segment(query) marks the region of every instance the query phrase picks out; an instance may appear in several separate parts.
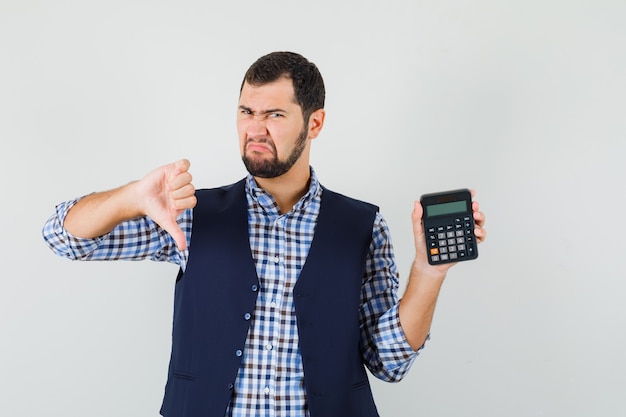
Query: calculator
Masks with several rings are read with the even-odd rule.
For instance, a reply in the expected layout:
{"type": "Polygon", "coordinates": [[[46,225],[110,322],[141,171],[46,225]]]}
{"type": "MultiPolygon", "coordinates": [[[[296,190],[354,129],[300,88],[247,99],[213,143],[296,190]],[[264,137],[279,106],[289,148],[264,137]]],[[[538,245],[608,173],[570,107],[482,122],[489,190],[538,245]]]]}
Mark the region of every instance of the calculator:
{"type": "Polygon", "coordinates": [[[469,189],[459,189],[450,191],[426,194],[422,195],[420,200],[423,208],[423,215],[422,219],[424,227],[427,250],[428,262],[433,265],[476,259],[478,255],[476,238],[474,234],[474,224],[471,195],[469,189]]]}

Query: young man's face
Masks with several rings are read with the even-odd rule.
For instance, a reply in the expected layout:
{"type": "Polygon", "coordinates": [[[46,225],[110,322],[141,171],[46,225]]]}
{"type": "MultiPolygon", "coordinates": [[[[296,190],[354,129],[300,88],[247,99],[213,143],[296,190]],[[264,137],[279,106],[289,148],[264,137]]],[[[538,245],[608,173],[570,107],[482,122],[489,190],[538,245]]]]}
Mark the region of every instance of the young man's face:
{"type": "Polygon", "coordinates": [[[265,178],[274,178],[286,173],[298,161],[308,145],[309,133],[309,127],[305,126],[301,107],[296,101],[292,81],[286,78],[281,78],[276,81],[260,86],[256,86],[245,83],[241,91],[238,110],[237,123],[242,159],[248,170],[253,176],[265,178]]]}

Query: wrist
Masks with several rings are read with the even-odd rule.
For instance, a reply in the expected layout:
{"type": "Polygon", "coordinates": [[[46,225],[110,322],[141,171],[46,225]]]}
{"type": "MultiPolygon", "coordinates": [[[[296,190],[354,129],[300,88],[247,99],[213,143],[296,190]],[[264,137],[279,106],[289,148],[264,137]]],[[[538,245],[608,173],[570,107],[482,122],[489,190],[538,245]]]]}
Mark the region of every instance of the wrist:
{"type": "Polygon", "coordinates": [[[427,261],[422,261],[417,258],[413,262],[411,268],[411,276],[415,275],[431,281],[443,281],[447,275],[447,271],[451,264],[434,266],[429,264],[427,261]]]}
{"type": "Polygon", "coordinates": [[[124,207],[124,211],[120,213],[124,220],[128,220],[134,218],[146,215],[144,206],[145,204],[145,198],[142,197],[142,193],[139,185],[139,181],[133,181],[121,187],[115,196],[121,200],[119,207],[124,207]]]}

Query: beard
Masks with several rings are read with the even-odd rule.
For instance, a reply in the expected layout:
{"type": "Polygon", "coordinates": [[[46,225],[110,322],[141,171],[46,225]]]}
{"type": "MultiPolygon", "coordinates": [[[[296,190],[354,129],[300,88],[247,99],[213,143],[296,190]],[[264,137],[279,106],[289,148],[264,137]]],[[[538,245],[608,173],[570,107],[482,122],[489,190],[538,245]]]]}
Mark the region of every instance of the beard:
{"type": "Polygon", "coordinates": [[[308,132],[305,126],[300,133],[296,141],[293,149],[289,156],[283,161],[279,160],[275,145],[271,140],[267,139],[260,140],[259,142],[265,143],[273,149],[274,157],[270,159],[262,159],[256,160],[248,155],[244,149],[242,160],[248,172],[253,176],[261,178],[274,178],[285,174],[295,164],[302,154],[305,148],[307,142],[308,132]]]}

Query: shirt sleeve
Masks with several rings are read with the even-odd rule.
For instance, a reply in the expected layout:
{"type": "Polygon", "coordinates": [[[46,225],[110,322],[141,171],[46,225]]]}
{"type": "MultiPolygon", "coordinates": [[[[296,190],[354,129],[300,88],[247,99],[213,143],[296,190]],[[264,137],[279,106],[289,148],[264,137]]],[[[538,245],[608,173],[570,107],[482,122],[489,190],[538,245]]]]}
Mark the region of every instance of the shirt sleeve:
{"type": "Polygon", "coordinates": [[[390,382],[400,381],[407,373],[423,347],[415,351],[410,346],[400,325],[398,292],[399,280],[391,238],[387,224],[379,212],[374,223],[373,236],[367,260],[361,295],[361,346],[365,363],[369,370],[379,379],[390,382]]]}
{"type": "MultiPolygon", "coordinates": [[[[54,213],[46,222],[42,231],[43,237],[48,246],[56,255],[73,260],[97,260],[101,261],[116,260],[150,260],[174,263],[184,268],[187,260],[188,250],[180,251],[172,237],[163,229],[147,216],[137,218],[121,223],[107,234],[91,239],[81,238],[74,236],[63,227],[64,222],[68,212],[81,198],[77,198],[57,205],[54,213]]],[[[183,212],[177,220],[179,225],[185,234],[189,243],[191,233],[192,209],[183,212]]]]}

